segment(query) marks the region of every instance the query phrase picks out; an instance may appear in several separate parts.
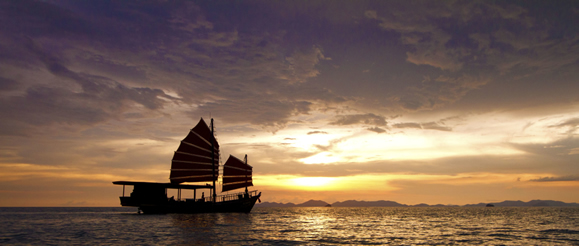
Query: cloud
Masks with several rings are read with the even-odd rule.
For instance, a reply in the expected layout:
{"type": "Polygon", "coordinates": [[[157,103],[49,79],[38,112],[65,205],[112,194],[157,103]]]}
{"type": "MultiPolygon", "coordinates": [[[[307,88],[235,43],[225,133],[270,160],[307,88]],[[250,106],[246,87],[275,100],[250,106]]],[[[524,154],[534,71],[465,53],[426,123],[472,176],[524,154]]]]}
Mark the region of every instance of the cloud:
{"type": "MultiPolygon", "coordinates": [[[[413,64],[437,69],[423,69],[424,74],[437,79],[425,80],[421,85],[409,85],[405,91],[393,96],[402,108],[411,111],[435,109],[451,104],[463,99],[470,92],[481,88],[491,83],[508,83],[524,86],[533,75],[549,77],[569,73],[570,78],[577,75],[569,69],[577,62],[579,51],[577,29],[566,24],[572,19],[570,11],[561,5],[535,6],[527,4],[497,3],[470,1],[472,2],[455,2],[416,4],[409,2],[371,8],[365,12],[365,17],[388,33],[394,32],[400,35],[400,42],[408,48],[406,52],[406,61],[413,64]],[[543,14],[537,14],[546,11],[561,18],[550,18],[543,14]]],[[[561,81],[569,90],[570,83],[561,81]]],[[[525,94],[515,96],[521,98],[525,94]]]]}
{"type": "Polygon", "coordinates": [[[489,78],[475,77],[468,75],[463,75],[455,77],[440,76],[435,79],[425,78],[419,86],[408,87],[406,94],[405,94],[399,98],[399,102],[403,108],[413,111],[438,108],[455,102],[463,98],[468,93],[485,85],[490,81],[489,78]]]}
{"type": "Polygon", "coordinates": [[[572,119],[567,119],[567,120],[561,123],[555,125],[551,125],[548,127],[553,128],[562,128],[567,127],[568,129],[567,133],[569,134],[573,134],[579,127],[579,118],[570,118],[572,119]]]}
{"type": "MultiPolygon", "coordinates": [[[[128,87],[116,81],[106,77],[83,72],[76,72],[71,70],[58,58],[48,53],[46,49],[29,38],[25,38],[23,43],[31,56],[27,57],[30,61],[35,60],[44,66],[36,67],[41,71],[45,69],[50,73],[47,77],[58,83],[52,84],[42,83],[43,77],[34,77],[40,81],[35,85],[30,85],[21,93],[1,97],[0,115],[7,120],[2,123],[5,129],[4,134],[23,132],[27,131],[33,126],[43,126],[55,123],[75,125],[91,125],[113,119],[121,119],[122,115],[132,109],[142,106],[147,110],[161,110],[165,104],[175,99],[159,89],[147,87],[128,87]]],[[[3,87],[7,89],[22,88],[16,81],[9,79],[3,79],[3,87]]]]}
{"type": "Polygon", "coordinates": [[[425,129],[435,130],[444,131],[451,131],[452,129],[452,128],[440,125],[438,123],[434,122],[427,122],[429,123],[425,123],[421,124],[422,128],[425,129]]]}
{"type": "Polygon", "coordinates": [[[561,182],[572,181],[579,181],[579,175],[570,175],[566,176],[548,177],[543,177],[536,179],[532,179],[528,181],[537,182],[556,182],[563,181],[561,182]]]}
{"type": "Polygon", "coordinates": [[[533,39],[529,40],[527,34],[537,32],[526,32],[534,26],[534,20],[527,16],[528,12],[525,8],[512,4],[497,4],[485,2],[448,2],[444,3],[431,3],[418,5],[410,3],[399,5],[396,12],[371,10],[365,11],[366,18],[379,21],[379,26],[385,30],[401,33],[401,41],[414,49],[406,53],[407,61],[419,65],[427,65],[452,72],[456,72],[470,66],[470,64],[477,63],[478,57],[485,57],[490,53],[480,52],[483,47],[488,47],[489,39],[484,36],[490,30],[500,31],[504,25],[497,26],[492,24],[498,22],[509,23],[513,31],[517,31],[516,35],[505,40],[514,40],[518,39],[522,42],[534,42],[533,39]],[[479,51],[473,49],[469,37],[474,38],[478,41],[479,51]],[[446,25],[449,21],[453,23],[451,29],[446,25]]]}
{"type": "Polygon", "coordinates": [[[579,147],[577,148],[573,148],[569,150],[568,155],[578,155],[579,153],[579,147]]]}
{"type": "Polygon", "coordinates": [[[310,52],[296,52],[289,57],[285,59],[289,65],[290,73],[291,78],[287,78],[291,81],[300,82],[305,82],[309,78],[315,77],[320,73],[315,67],[319,62],[321,60],[331,60],[331,58],[326,58],[322,53],[321,49],[317,47],[313,47],[310,52]]]}
{"type": "Polygon", "coordinates": [[[398,32],[402,34],[401,41],[413,47],[413,51],[407,52],[407,61],[419,65],[428,65],[445,70],[453,71],[457,71],[461,69],[463,65],[459,60],[460,54],[459,50],[450,49],[445,46],[453,36],[440,29],[434,24],[437,18],[449,16],[452,10],[443,7],[445,5],[437,5],[434,9],[428,10],[423,7],[415,8],[411,11],[402,11],[405,13],[395,14],[377,13],[377,11],[370,10],[366,11],[365,16],[370,19],[374,19],[380,21],[380,27],[386,30],[398,32]],[[422,14],[422,18],[417,16],[422,14]]]}
{"type": "MultiPolygon", "coordinates": [[[[314,147],[315,147],[322,152],[327,152],[334,151],[337,145],[338,144],[345,141],[350,138],[352,137],[350,136],[344,136],[346,137],[342,137],[330,140],[328,144],[329,145],[323,145],[315,144],[314,147]]],[[[317,154],[319,153],[314,153],[317,154]]]]}
{"type": "Polygon", "coordinates": [[[371,131],[378,133],[382,133],[386,132],[386,130],[382,128],[376,127],[369,127],[371,128],[367,128],[366,130],[371,131]]]}
{"type": "Polygon", "coordinates": [[[0,77],[0,91],[7,91],[14,90],[19,88],[19,83],[15,80],[2,77],[0,77]]]}
{"type": "Polygon", "coordinates": [[[29,88],[24,96],[16,96],[3,100],[0,109],[0,113],[4,119],[21,123],[40,126],[55,123],[89,125],[109,119],[114,111],[109,111],[100,107],[99,103],[78,93],[74,93],[64,89],[43,87],[37,87],[35,88],[29,88]]]}
{"type": "Polygon", "coordinates": [[[407,128],[422,129],[431,130],[448,131],[452,131],[452,128],[440,124],[436,122],[419,123],[409,122],[405,122],[403,123],[397,123],[392,125],[392,127],[397,128],[407,128]]]}
{"type": "MultiPolygon", "coordinates": [[[[24,39],[7,32],[2,40],[7,46],[0,46],[0,50],[6,50],[10,60],[2,56],[4,65],[22,64],[21,59],[58,79],[55,85],[95,104],[102,100],[101,106],[108,105],[100,122],[122,114],[130,109],[136,109],[141,105],[150,110],[161,110],[168,104],[187,104],[194,108],[190,113],[194,118],[212,113],[231,123],[250,123],[275,131],[284,127],[290,117],[309,113],[312,109],[319,110],[346,100],[342,97],[325,88],[308,84],[308,80],[319,75],[318,63],[332,60],[324,55],[321,47],[314,45],[288,49],[281,47],[285,33],[277,31],[249,33],[223,27],[208,19],[201,8],[189,2],[157,6],[156,10],[165,13],[157,16],[148,12],[149,4],[122,4],[102,3],[114,13],[124,13],[139,21],[131,21],[118,15],[109,15],[105,21],[97,19],[104,14],[85,3],[62,3],[45,6],[49,12],[45,17],[58,16],[72,4],[75,11],[67,12],[65,20],[70,23],[82,23],[87,29],[66,30],[72,26],[59,26],[43,23],[34,13],[21,9],[9,13],[16,18],[35,20],[18,22],[21,30],[34,30],[33,26],[44,31],[24,39]],[[6,48],[14,45],[17,52],[6,48]],[[236,110],[229,109],[234,101],[236,110]],[[60,31],[45,31],[55,29],[60,31]]],[[[23,77],[22,73],[17,73],[2,80],[0,90],[25,89],[30,86],[12,78],[23,77]]],[[[33,83],[47,85],[37,78],[32,79],[33,83]]],[[[15,3],[4,3],[8,5],[22,5],[15,3]]]]}
{"type": "Polygon", "coordinates": [[[386,121],[384,116],[381,116],[370,113],[366,114],[344,115],[338,115],[334,121],[330,122],[330,124],[335,125],[351,125],[360,124],[380,126],[385,126],[387,125],[387,121],[386,121]]]}
{"type": "Polygon", "coordinates": [[[417,123],[410,122],[407,122],[403,123],[398,123],[391,125],[395,128],[409,128],[422,129],[422,128],[421,124],[417,123]]]}
{"type": "Polygon", "coordinates": [[[311,103],[307,101],[272,100],[254,100],[246,99],[244,100],[221,100],[200,105],[197,110],[190,112],[191,118],[200,115],[206,115],[210,114],[214,115],[218,118],[230,123],[243,123],[247,122],[264,128],[270,131],[274,132],[285,127],[292,116],[303,114],[309,112],[311,103]]]}
{"type": "MultiPolygon", "coordinates": [[[[238,155],[251,154],[256,174],[291,174],[307,176],[344,176],[369,173],[450,175],[470,173],[505,173],[528,180],[532,177],[556,178],[578,173],[576,160],[579,149],[575,134],[578,126],[576,115],[547,126],[544,131],[569,132],[560,136],[529,135],[542,125],[538,122],[514,127],[511,133],[539,139],[565,138],[554,141],[504,143],[513,137],[500,122],[496,125],[470,121],[462,125],[439,119],[441,115],[489,112],[519,113],[522,107],[540,118],[568,114],[577,102],[576,64],[579,52],[577,27],[572,25],[576,10],[563,9],[569,4],[540,4],[496,2],[379,2],[333,3],[235,2],[225,7],[216,2],[123,2],[31,1],[0,1],[0,136],[0,158],[2,163],[36,164],[19,177],[38,171],[36,166],[71,167],[65,172],[54,170],[43,183],[50,183],[60,175],[86,177],[97,175],[105,167],[122,176],[146,180],[165,180],[174,146],[195,120],[210,115],[216,118],[224,151],[238,155]],[[468,150],[472,155],[414,161],[395,161],[384,155],[390,150],[377,148],[375,153],[348,153],[349,137],[361,144],[369,144],[372,135],[379,146],[400,146],[396,141],[424,141],[424,146],[410,142],[409,146],[440,153],[438,148],[459,136],[470,135],[475,132],[473,139],[489,142],[481,152],[494,148],[509,150],[507,154],[494,156],[476,155],[477,150],[468,150]],[[355,135],[331,140],[328,144],[301,143],[295,132],[328,136],[348,132],[355,135]],[[341,159],[329,165],[305,165],[299,161],[317,155],[341,159]],[[260,137],[287,127],[293,138],[274,136],[270,143],[260,137]],[[434,130],[438,132],[409,131],[393,136],[366,132],[385,133],[392,128],[434,130]],[[331,133],[310,128],[325,122],[333,126],[331,133]],[[396,119],[382,115],[402,115],[396,119]]],[[[102,181],[114,178],[103,173],[102,181]]],[[[451,150],[448,155],[458,154],[461,150],[451,150]]]]}
{"type": "Polygon", "coordinates": [[[571,118],[559,124],[548,126],[551,127],[556,127],[558,128],[563,127],[567,127],[574,128],[578,126],[579,126],[579,118],[571,118]]]}
{"type": "Polygon", "coordinates": [[[557,161],[557,158],[529,156],[490,156],[455,156],[429,160],[386,160],[378,159],[365,162],[354,161],[356,158],[349,159],[345,158],[330,165],[311,165],[300,163],[298,160],[324,152],[332,153],[336,145],[315,145],[316,151],[310,152],[288,147],[280,144],[279,147],[261,147],[258,153],[253,153],[253,158],[261,160],[263,156],[276,156],[276,163],[254,163],[254,168],[258,174],[289,174],[314,176],[319,175],[331,177],[374,173],[389,174],[402,174],[453,175],[479,173],[512,174],[520,175],[524,174],[524,181],[536,174],[552,173],[562,175],[579,172],[579,168],[569,164],[557,161]],[[557,162],[559,166],[545,166],[544,162],[557,162]]]}
{"type": "Polygon", "coordinates": [[[571,169],[574,168],[569,164],[575,162],[577,151],[579,148],[579,139],[573,136],[565,136],[565,137],[555,140],[551,142],[543,143],[510,143],[511,146],[517,149],[528,153],[532,155],[539,156],[543,158],[553,158],[553,162],[561,163],[558,165],[561,165],[571,169]]]}
{"type": "Polygon", "coordinates": [[[266,44],[262,48],[259,44],[264,40],[243,36],[234,47],[220,47],[225,54],[236,52],[236,56],[213,57],[209,62],[213,68],[198,67],[194,69],[193,73],[200,74],[199,88],[194,91],[192,87],[180,88],[179,95],[187,102],[198,104],[197,108],[191,111],[191,115],[206,115],[210,113],[231,123],[247,122],[274,131],[284,128],[291,117],[307,114],[312,110],[322,109],[345,101],[344,98],[324,88],[316,87],[307,83],[308,79],[317,76],[316,64],[322,60],[323,56],[320,49],[314,48],[293,52],[290,56],[280,59],[280,54],[275,51],[275,46],[266,44]]]}

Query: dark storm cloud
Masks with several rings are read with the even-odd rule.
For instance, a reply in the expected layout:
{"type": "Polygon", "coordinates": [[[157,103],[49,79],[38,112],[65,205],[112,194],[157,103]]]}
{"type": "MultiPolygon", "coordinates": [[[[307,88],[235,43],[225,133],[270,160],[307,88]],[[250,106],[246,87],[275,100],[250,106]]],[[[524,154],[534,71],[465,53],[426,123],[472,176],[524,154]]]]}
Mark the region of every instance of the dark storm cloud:
{"type": "MultiPolygon", "coordinates": [[[[31,51],[10,53],[6,46],[1,47],[12,61],[41,59],[53,74],[75,80],[87,88],[96,84],[87,82],[89,76],[107,78],[124,86],[124,96],[150,109],[160,109],[165,102],[155,99],[168,91],[178,93],[181,102],[200,106],[191,115],[212,113],[236,122],[247,122],[269,128],[283,128],[290,117],[315,110],[338,109],[344,104],[353,105],[363,112],[375,105],[391,109],[396,104],[410,111],[440,108],[463,99],[466,95],[485,86],[501,72],[507,74],[522,67],[543,67],[554,69],[571,65],[576,51],[573,36],[566,35],[574,27],[568,26],[553,33],[554,25],[543,24],[527,6],[478,2],[360,2],[355,4],[346,2],[344,8],[320,1],[300,6],[292,3],[256,2],[231,3],[228,9],[219,3],[201,2],[142,3],[130,2],[106,2],[94,3],[59,1],[54,4],[30,1],[4,2],[4,40],[21,40],[23,35],[30,36],[44,54],[49,54],[55,59],[43,58],[36,50],[34,57],[27,56],[31,51]],[[389,54],[390,59],[398,59],[398,55],[389,50],[390,42],[410,64],[421,65],[390,68],[380,76],[377,71],[386,69],[381,67],[351,67],[351,63],[390,62],[373,58],[372,54],[389,54]],[[227,110],[233,100],[243,108],[255,107],[262,101],[280,101],[263,108],[258,120],[251,120],[240,110],[227,110]],[[366,71],[364,77],[332,77],[323,73],[339,72],[332,66],[351,74],[352,70],[366,71]],[[542,34],[531,34],[531,28],[538,28],[542,34]],[[388,45],[367,40],[388,40],[388,45]],[[523,54],[536,52],[537,56],[528,57],[523,54]],[[359,59],[349,53],[355,53],[366,59],[359,59]],[[568,58],[556,59],[550,53],[568,58]],[[233,9],[248,10],[250,15],[233,9]],[[340,42],[350,44],[342,48],[340,42]]],[[[6,78],[22,84],[15,74],[6,78]]]]}
{"type": "MultiPolygon", "coordinates": [[[[579,27],[568,24],[578,20],[572,11],[578,7],[571,1],[565,1],[558,5],[550,5],[543,2],[527,2],[518,4],[507,2],[463,1],[445,2],[418,2],[408,1],[403,3],[391,3],[391,9],[376,7],[365,12],[366,18],[377,21],[379,26],[386,31],[400,33],[400,42],[411,48],[406,53],[406,61],[418,65],[425,65],[442,70],[442,72],[429,72],[429,77],[438,79],[427,79],[420,84],[408,87],[406,91],[397,96],[398,101],[403,108],[410,110],[432,109],[454,103],[473,91],[484,87],[492,81],[504,83],[519,83],[513,87],[523,86],[527,81],[517,81],[516,79],[528,78],[532,74],[556,75],[568,73],[571,66],[578,65],[579,46],[576,41],[579,27]]],[[[522,95],[509,98],[519,99],[522,95]]],[[[573,85],[566,83],[566,88],[573,85]]],[[[480,103],[474,107],[485,105],[480,103]]]]}
{"type": "Polygon", "coordinates": [[[399,101],[403,108],[410,110],[419,110],[436,108],[450,104],[463,98],[469,92],[485,85],[490,80],[478,78],[471,76],[461,76],[452,78],[444,76],[440,76],[434,80],[427,77],[423,80],[421,85],[413,87],[409,87],[406,94],[401,97],[399,101]]]}
{"type": "Polygon", "coordinates": [[[19,83],[15,80],[2,77],[0,77],[0,91],[6,91],[18,89],[19,85],[19,83]]]}
{"type": "Polygon", "coordinates": [[[247,122],[256,125],[262,126],[268,130],[275,131],[285,127],[291,116],[297,115],[308,112],[311,103],[306,101],[284,101],[272,99],[270,101],[262,100],[258,101],[249,99],[241,99],[237,100],[222,100],[201,105],[193,114],[203,113],[206,115],[210,113],[218,115],[217,118],[222,119],[228,122],[237,123],[242,123],[247,122]]]}
{"type": "Polygon", "coordinates": [[[65,79],[69,79],[81,86],[86,97],[95,99],[100,98],[100,100],[110,103],[120,105],[122,100],[130,100],[138,103],[149,109],[156,109],[161,108],[164,101],[159,98],[163,97],[170,99],[172,98],[164,94],[162,90],[147,88],[129,88],[117,82],[104,77],[81,73],[77,73],[70,70],[55,58],[45,53],[36,45],[30,40],[28,46],[38,57],[44,64],[49,71],[56,76],[65,79]]]}
{"type": "MultiPolygon", "coordinates": [[[[162,108],[164,103],[174,98],[166,95],[162,90],[144,87],[128,87],[118,82],[102,76],[81,72],[76,72],[69,69],[62,60],[48,53],[46,49],[29,38],[23,38],[22,43],[27,51],[21,54],[26,56],[31,65],[38,64],[37,69],[45,69],[55,77],[51,78],[61,84],[42,84],[43,78],[38,78],[41,82],[36,85],[30,85],[21,95],[13,95],[2,98],[2,109],[0,115],[7,120],[2,123],[4,132],[12,134],[28,130],[30,126],[40,126],[54,123],[67,124],[90,125],[115,118],[119,119],[126,110],[132,107],[131,102],[141,105],[150,110],[157,110],[162,108]]],[[[11,85],[7,88],[15,88],[17,83],[10,79],[4,79],[6,85],[11,85]]]]}
{"type": "MultiPolygon", "coordinates": [[[[320,110],[330,106],[335,103],[340,103],[347,100],[324,88],[314,87],[304,82],[307,78],[318,75],[315,66],[322,57],[321,51],[315,47],[292,53],[290,57],[280,59],[278,54],[266,47],[258,56],[241,47],[233,47],[234,51],[238,48],[242,58],[233,58],[216,66],[224,68],[222,72],[216,71],[209,88],[205,90],[205,97],[228,98],[224,100],[217,100],[207,103],[201,102],[199,108],[191,113],[196,114],[206,114],[210,113],[230,122],[248,122],[275,131],[285,127],[290,117],[308,113],[313,109],[320,110]]],[[[214,59],[214,63],[220,63],[219,59],[214,59]]],[[[192,95],[199,94],[192,91],[192,95]]]]}
{"type": "Polygon", "coordinates": [[[18,121],[28,124],[35,125],[45,125],[53,123],[88,124],[104,121],[109,117],[109,113],[102,108],[98,101],[93,101],[81,94],[71,92],[67,90],[57,88],[39,87],[27,89],[25,96],[16,96],[3,100],[1,111],[4,119],[18,121]]]}
{"type": "MultiPolygon", "coordinates": [[[[327,59],[315,45],[279,50],[279,43],[283,36],[283,31],[269,34],[265,31],[256,33],[242,33],[208,21],[200,8],[191,2],[167,4],[125,2],[121,3],[104,2],[91,4],[62,1],[56,5],[30,1],[9,3],[3,3],[7,18],[3,25],[4,34],[2,64],[13,66],[32,66],[46,70],[61,79],[60,85],[75,83],[81,86],[82,93],[74,89],[67,92],[66,86],[58,86],[62,92],[76,95],[95,104],[102,100],[101,106],[109,105],[106,110],[94,116],[99,122],[107,119],[106,114],[117,115],[131,108],[126,102],[132,101],[152,110],[162,109],[164,104],[175,99],[165,94],[164,89],[176,92],[180,97],[179,101],[199,105],[194,117],[209,112],[233,123],[246,122],[262,126],[274,131],[284,127],[289,117],[309,112],[313,101],[341,102],[345,100],[324,88],[305,85],[306,80],[319,74],[315,66],[321,61],[327,59]],[[5,32],[14,26],[18,26],[18,32],[5,32]],[[16,45],[17,52],[11,51],[7,45],[16,45]],[[13,17],[9,22],[7,16],[13,17]]],[[[20,83],[16,78],[22,75],[12,72],[9,77],[3,77],[2,89],[13,89],[20,83]]]]}

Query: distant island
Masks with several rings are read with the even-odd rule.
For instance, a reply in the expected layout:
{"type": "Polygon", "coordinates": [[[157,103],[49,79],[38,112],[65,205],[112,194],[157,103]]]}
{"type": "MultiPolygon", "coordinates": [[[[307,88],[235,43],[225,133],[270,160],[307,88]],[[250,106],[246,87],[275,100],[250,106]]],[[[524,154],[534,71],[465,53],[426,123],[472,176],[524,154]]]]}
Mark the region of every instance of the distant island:
{"type": "Polygon", "coordinates": [[[414,205],[401,204],[393,201],[386,201],[382,200],[376,201],[365,201],[349,200],[341,202],[335,202],[331,204],[320,200],[310,200],[300,204],[288,203],[266,202],[255,204],[255,207],[579,207],[579,203],[567,203],[559,201],[547,200],[532,200],[528,202],[518,201],[512,201],[508,200],[496,203],[487,203],[469,204],[461,206],[457,205],[447,205],[439,204],[431,205],[423,203],[414,205]]]}

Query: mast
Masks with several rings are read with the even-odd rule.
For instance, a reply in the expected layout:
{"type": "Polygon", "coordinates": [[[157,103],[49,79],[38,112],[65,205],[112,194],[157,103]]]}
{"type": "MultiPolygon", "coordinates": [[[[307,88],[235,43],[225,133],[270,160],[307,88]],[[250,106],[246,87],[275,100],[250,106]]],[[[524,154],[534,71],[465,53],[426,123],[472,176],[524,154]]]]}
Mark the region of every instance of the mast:
{"type": "Polygon", "coordinates": [[[215,180],[216,182],[215,171],[215,164],[214,166],[215,161],[214,144],[214,122],[212,117],[211,120],[211,132],[212,136],[211,145],[212,152],[211,150],[212,166],[212,172],[213,178],[212,176],[213,182],[213,202],[216,202],[216,185],[215,180]]]}

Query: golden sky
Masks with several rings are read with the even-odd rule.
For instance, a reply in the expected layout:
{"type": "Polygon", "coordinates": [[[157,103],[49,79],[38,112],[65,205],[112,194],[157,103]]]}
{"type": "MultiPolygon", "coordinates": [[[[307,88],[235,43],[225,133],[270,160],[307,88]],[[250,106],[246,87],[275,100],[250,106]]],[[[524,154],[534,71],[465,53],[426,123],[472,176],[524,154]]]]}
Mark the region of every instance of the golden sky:
{"type": "Polygon", "coordinates": [[[314,198],[328,202],[351,200],[389,200],[407,204],[455,204],[540,199],[579,202],[579,30],[578,1],[495,1],[295,1],[283,2],[261,1],[224,2],[214,1],[112,1],[25,1],[0,2],[0,206],[118,206],[122,188],[110,182],[118,180],[168,182],[171,158],[178,145],[200,118],[214,118],[222,158],[247,156],[254,169],[254,188],[262,192],[262,201],[300,203],[314,198]]]}

